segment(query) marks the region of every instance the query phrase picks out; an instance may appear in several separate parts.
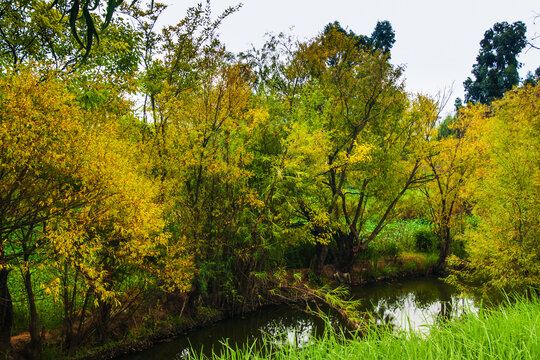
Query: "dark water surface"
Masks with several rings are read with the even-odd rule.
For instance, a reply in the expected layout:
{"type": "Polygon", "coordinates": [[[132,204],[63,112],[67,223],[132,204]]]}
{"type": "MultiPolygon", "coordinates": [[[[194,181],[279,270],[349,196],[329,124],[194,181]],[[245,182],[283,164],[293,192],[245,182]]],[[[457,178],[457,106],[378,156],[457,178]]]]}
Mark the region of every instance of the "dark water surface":
{"type": "MultiPolygon", "coordinates": [[[[149,350],[128,356],[124,360],[138,360],[163,359],[178,360],[186,358],[191,348],[200,353],[211,354],[212,349],[218,353],[223,349],[225,340],[231,347],[241,347],[248,343],[260,343],[264,337],[269,335],[276,337],[278,342],[288,342],[301,346],[307,343],[310,338],[322,333],[325,325],[323,321],[304,312],[285,305],[269,306],[247,315],[218,322],[212,326],[192,331],[169,342],[158,344],[149,350]]],[[[386,282],[354,287],[351,291],[352,297],[363,300],[361,310],[369,312],[377,322],[391,325],[396,330],[412,330],[426,333],[427,326],[442,318],[449,318],[461,315],[465,311],[477,311],[471,300],[458,297],[455,290],[437,278],[419,278],[390,282],[386,282]]]]}

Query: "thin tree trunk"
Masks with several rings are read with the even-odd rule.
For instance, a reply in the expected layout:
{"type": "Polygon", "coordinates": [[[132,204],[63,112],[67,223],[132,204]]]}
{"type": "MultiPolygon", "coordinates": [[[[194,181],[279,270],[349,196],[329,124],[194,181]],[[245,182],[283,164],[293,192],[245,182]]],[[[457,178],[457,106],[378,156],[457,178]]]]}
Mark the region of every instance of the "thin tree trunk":
{"type": "Polygon", "coordinates": [[[75,346],[74,341],[72,310],[73,305],[70,301],[69,290],[69,276],[67,262],[64,266],[63,284],[62,295],[64,307],[63,329],[62,329],[64,341],[64,349],[66,354],[71,354],[75,346]]]}
{"type": "Polygon", "coordinates": [[[451,236],[450,229],[449,225],[445,223],[441,227],[439,237],[439,244],[440,248],[439,257],[437,265],[437,271],[443,273],[446,269],[446,261],[451,251],[451,236]]]}
{"type": "MultiPolygon", "coordinates": [[[[30,345],[30,352],[33,359],[39,359],[41,356],[41,341],[42,343],[41,335],[39,329],[39,319],[37,311],[35,302],[35,298],[32,287],[31,274],[29,269],[24,270],[24,279],[25,289],[27,294],[30,316],[29,330],[31,338],[30,345]]],[[[28,257],[29,256],[25,255],[25,261],[28,262],[28,257]]]]}
{"type": "Polygon", "coordinates": [[[99,300],[99,322],[97,330],[99,344],[105,344],[110,336],[110,321],[111,315],[112,305],[107,302],[99,300]]]}
{"type": "MultiPolygon", "coordinates": [[[[8,276],[10,271],[3,267],[0,270],[0,354],[8,352],[11,347],[11,339],[13,320],[13,307],[11,297],[8,286],[8,276]]],[[[5,264],[0,264],[1,266],[5,264]]]]}

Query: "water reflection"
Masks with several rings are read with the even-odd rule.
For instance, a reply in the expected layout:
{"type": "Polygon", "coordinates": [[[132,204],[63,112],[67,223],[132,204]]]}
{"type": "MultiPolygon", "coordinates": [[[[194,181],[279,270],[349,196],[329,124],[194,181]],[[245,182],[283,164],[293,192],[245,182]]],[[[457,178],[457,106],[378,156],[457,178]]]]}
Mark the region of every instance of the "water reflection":
{"type": "Polygon", "coordinates": [[[225,346],[242,348],[246,343],[253,344],[258,348],[262,343],[264,338],[272,337],[274,346],[282,346],[287,343],[302,347],[307,344],[310,339],[324,332],[324,322],[302,311],[283,306],[270,306],[245,316],[222,321],[210,327],[195,330],[170,342],[159,344],[147,351],[132,355],[125,358],[131,360],[154,359],[170,359],[179,360],[189,358],[190,348],[196,349],[198,353],[211,355],[212,351],[219,353],[225,350],[225,346]]]}
{"type": "Polygon", "coordinates": [[[461,316],[466,312],[474,312],[479,311],[472,300],[459,297],[454,289],[438,279],[416,279],[361,287],[354,289],[353,294],[355,298],[364,299],[364,311],[371,312],[376,324],[389,326],[396,331],[414,331],[426,333],[429,327],[437,322],[461,316]]]}
{"type": "MultiPolygon", "coordinates": [[[[265,337],[272,337],[274,346],[282,346],[288,343],[299,347],[307,345],[311,338],[319,336],[324,332],[324,322],[302,311],[284,305],[267,307],[244,317],[238,317],[220,322],[211,327],[195,330],[168,343],[159,344],[148,351],[126,357],[126,360],[161,359],[170,359],[179,360],[188,358],[190,347],[209,356],[213,352],[219,353],[224,350],[224,343],[233,348],[242,348],[247,343],[259,346],[265,337]]],[[[421,278],[397,282],[381,283],[354,288],[351,293],[354,298],[363,299],[363,311],[369,312],[377,323],[392,327],[395,331],[412,330],[427,334],[428,326],[442,320],[461,316],[465,312],[477,311],[473,301],[458,297],[454,289],[438,279],[429,279],[421,278]]],[[[330,318],[333,326],[338,326],[336,318],[330,318]]]]}

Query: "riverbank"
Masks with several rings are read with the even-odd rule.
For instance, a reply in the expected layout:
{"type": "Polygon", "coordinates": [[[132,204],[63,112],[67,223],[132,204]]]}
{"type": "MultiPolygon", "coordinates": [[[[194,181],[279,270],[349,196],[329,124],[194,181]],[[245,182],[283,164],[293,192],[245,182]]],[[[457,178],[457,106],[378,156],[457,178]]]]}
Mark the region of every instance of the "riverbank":
{"type": "MultiPolygon", "coordinates": [[[[274,305],[282,302],[279,298],[268,296],[261,297],[256,305],[247,310],[239,312],[233,312],[229,310],[219,310],[206,307],[199,307],[196,313],[178,310],[184,306],[184,299],[162,299],[158,297],[154,300],[146,299],[148,310],[146,318],[136,319],[120,319],[124,324],[117,324],[117,340],[109,342],[101,346],[90,346],[86,348],[82,348],[75,354],[63,358],[81,360],[114,359],[122,357],[127,354],[136,353],[195,330],[210,326],[221,320],[243,315],[268,305],[274,305]],[[170,316],[181,312],[180,316],[170,316]]],[[[358,286],[401,278],[408,278],[432,275],[431,263],[426,255],[421,254],[409,255],[405,254],[395,258],[382,260],[359,260],[351,272],[349,284],[358,286]]],[[[43,359],[58,359],[63,357],[55,339],[59,337],[60,333],[47,333],[47,344],[44,349],[43,359]]],[[[293,283],[296,274],[300,274],[305,281],[310,278],[308,269],[287,270],[281,275],[286,282],[293,283]]],[[[13,354],[15,359],[24,359],[24,352],[25,344],[29,342],[29,336],[19,336],[17,342],[13,344],[15,350],[13,354]]],[[[331,265],[326,265],[321,280],[324,284],[339,285],[333,275],[337,270],[331,265]]],[[[273,287],[270,285],[266,292],[273,287]]]]}
{"type": "MultiPolygon", "coordinates": [[[[320,359],[397,359],[517,359],[530,360],[540,358],[540,344],[538,340],[540,324],[540,301],[536,296],[531,299],[522,299],[513,303],[508,303],[492,309],[481,308],[477,313],[470,313],[452,321],[436,324],[429,327],[429,335],[413,332],[395,332],[387,330],[370,330],[366,333],[362,333],[361,339],[345,339],[331,332],[319,339],[312,339],[308,346],[298,347],[287,343],[277,347],[268,342],[265,349],[272,348],[272,359],[282,360],[297,359],[315,360],[320,359]]],[[[249,345],[239,350],[228,346],[223,354],[206,357],[201,355],[200,359],[226,360],[231,359],[264,359],[269,358],[249,345]]]]}
{"type": "MultiPolygon", "coordinates": [[[[209,355],[213,350],[219,352],[223,350],[222,342],[226,339],[232,347],[255,342],[260,345],[267,334],[280,336],[281,341],[305,342],[313,336],[318,337],[322,335],[326,326],[324,321],[302,311],[301,306],[292,307],[287,305],[265,307],[247,315],[224,320],[210,326],[196,330],[167,342],[160,343],[148,350],[125,357],[121,360],[187,359],[186,354],[192,349],[209,355]]],[[[474,303],[461,298],[456,290],[436,278],[428,277],[379,282],[352,288],[349,296],[360,301],[360,311],[369,316],[374,324],[384,323],[397,329],[406,328],[422,329],[427,323],[431,323],[441,316],[441,310],[445,309],[448,316],[460,316],[463,310],[476,311],[474,303]]],[[[335,316],[331,323],[337,325],[335,316]]],[[[340,324],[341,329],[346,324],[340,324]]]]}

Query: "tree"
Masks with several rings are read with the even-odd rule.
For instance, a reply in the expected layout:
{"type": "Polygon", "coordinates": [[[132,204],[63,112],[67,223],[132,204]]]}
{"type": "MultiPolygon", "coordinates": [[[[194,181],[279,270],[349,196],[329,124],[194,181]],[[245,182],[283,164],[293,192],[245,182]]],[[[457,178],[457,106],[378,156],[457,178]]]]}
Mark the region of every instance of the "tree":
{"type": "Polygon", "coordinates": [[[428,127],[436,118],[436,108],[429,99],[421,97],[410,102],[398,81],[402,70],[390,65],[385,55],[358,47],[356,39],[336,27],[327,28],[319,37],[298,47],[295,61],[302,66],[304,79],[295,98],[295,105],[284,121],[289,129],[278,170],[281,175],[279,194],[285,198],[284,203],[290,205],[289,213],[294,227],[306,229],[317,248],[317,257],[314,263],[315,272],[320,274],[329,250],[333,252],[336,265],[345,272],[349,271],[357,255],[373,241],[392,217],[397,203],[406,190],[423,180],[419,172],[422,144],[428,127]],[[376,223],[372,229],[366,228],[369,222],[376,223]]]}
{"type": "Polygon", "coordinates": [[[437,138],[430,139],[431,146],[429,155],[424,158],[422,170],[433,180],[422,185],[420,189],[424,196],[425,206],[435,232],[439,241],[439,252],[438,267],[441,272],[445,270],[447,258],[450,254],[451,248],[460,220],[458,215],[465,211],[464,207],[469,196],[465,190],[475,176],[485,154],[485,150],[479,137],[483,124],[473,117],[461,116],[459,118],[447,117],[439,129],[437,138]]]}
{"type": "Polygon", "coordinates": [[[464,259],[453,258],[452,263],[458,267],[452,271],[450,281],[469,291],[477,291],[485,295],[495,295],[501,292],[523,291],[530,287],[537,288],[540,281],[540,207],[538,202],[540,169],[539,165],[540,147],[539,106],[540,86],[529,85],[506,93],[502,99],[493,102],[489,109],[485,106],[474,106],[463,115],[486,124],[481,139],[487,149],[485,166],[480,167],[476,182],[471,182],[468,190],[476,202],[474,213],[479,218],[477,226],[473,226],[465,233],[466,247],[469,256],[464,259]]]}
{"type": "MultiPolygon", "coordinates": [[[[70,72],[84,63],[87,69],[107,64],[110,68],[108,72],[115,71],[132,73],[137,67],[139,62],[140,40],[140,34],[129,22],[124,20],[119,16],[106,15],[104,19],[98,16],[95,20],[90,13],[91,9],[83,10],[83,15],[79,17],[70,13],[74,8],[68,6],[88,7],[92,4],[98,6],[93,10],[99,9],[99,1],[92,2],[88,1],[57,1],[52,5],[43,0],[15,0],[8,2],[3,2],[0,6],[0,68],[6,68],[32,62],[37,66],[70,72]],[[81,26],[85,29],[86,35],[81,38],[77,35],[81,26]],[[99,33],[101,37],[101,42],[93,40],[97,35],[96,27],[100,27],[99,33]],[[79,46],[85,47],[82,52],[79,46]]],[[[137,11],[134,7],[125,10],[132,14],[137,11]]],[[[119,5],[122,1],[118,2],[111,0],[111,4],[115,2],[119,5]]],[[[113,11],[111,6],[109,10],[113,11]]]]}
{"type": "Polygon", "coordinates": [[[378,21],[374,30],[371,35],[370,41],[372,45],[375,49],[380,50],[384,53],[389,53],[392,47],[395,42],[395,33],[389,21],[385,20],[386,21],[378,21]]]}
{"type": "Polygon", "coordinates": [[[523,82],[525,86],[526,85],[536,85],[540,78],[540,65],[535,71],[533,75],[533,73],[529,71],[526,77],[523,82]]]}
{"type": "Polygon", "coordinates": [[[58,271],[58,281],[48,286],[48,291],[53,294],[60,294],[64,304],[64,334],[66,346],[72,345],[74,324],[77,319],[81,331],[90,299],[95,299],[100,316],[96,328],[106,338],[109,315],[127,296],[120,290],[126,276],[136,271],[152,273],[156,283],[184,290],[191,278],[190,261],[178,242],[171,244],[165,228],[161,205],[157,203],[156,186],[146,176],[148,162],[129,139],[125,137],[129,106],[109,84],[109,96],[88,104],[85,97],[77,99],[68,89],[67,83],[51,78],[42,79],[20,67],[20,74],[14,71],[0,76],[0,87],[2,91],[0,117],[0,278],[1,292],[5,295],[0,301],[2,352],[8,348],[11,329],[11,302],[7,280],[11,270],[20,269],[23,275],[29,309],[32,356],[38,356],[40,348],[39,316],[36,309],[31,274],[45,265],[58,271]],[[77,297],[82,293],[85,300],[80,312],[76,312],[77,297]],[[163,276],[158,275],[166,262],[173,264],[163,276]]]}
{"type": "MultiPolygon", "coordinates": [[[[79,163],[77,159],[80,149],[76,141],[82,129],[78,120],[80,113],[70,106],[69,96],[59,90],[60,85],[52,80],[41,84],[31,75],[16,76],[13,72],[0,76],[1,97],[0,130],[0,258],[1,292],[5,295],[0,302],[1,351],[5,351],[9,344],[11,330],[10,313],[12,308],[7,281],[10,272],[21,257],[25,258],[23,265],[28,268],[28,257],[40,243],[34,240],[33,233],[41,231],[44,223],[56,216],[60,216],[80,205],[83,197],[76,184],[74,170],[79,163]]],[[[30,330],[34,341],[39,334],[33,325],[30,330]]],[[[25,270],[25,283],[29,282],[29,271],[25,270]]],[[[31,314],[34,326],[37,318],[31,314]]]]}
{"type": "Polygon", "coordinates": [[[464,82],[465,92],[465,102],[477,102],[485,104],[503,96],[505,92],[509,90],[519,83],[519,77],[518,70],[521,65],[516,59],[519,54],[527,44],[526,35],[526,27],[523,22],[518,21],[512,24],[506,22],[496,23],[492,28],[485,32],[484,38],[480,43],[481,48],[477,59],[477,63],[473,65],[472,73],[476,79],[472,80],[470,77],[464,82]]]}
{"type": "Polygon", "coordinates": [[[389,21],[385,20],[386,21],[378,21],[371,35],[372,36],[358,35],[351,30],[347,32],[340,24],[338,21],[327,24],[324,29],[324,34],[328,34],[333,31],[336,31],[345,35],[354,41],[356,47],[361,47],[366,51],[376,50],[388,55],[395,41],[395,33],[389,21]]]}
{"type": "MultiPolygon", "coordinates": [[[[97,29],[96,23],[103,31],[110,23],[116,10],[125,2],[121,0],[54,0],[50,8],[56,7],[61,14],[69,16],[69,26],[72,36],[84,51],[81,62],[85,61],[89,55],[95,41],[99,43],[99,33],[97,29]],[[100,25],[92,14],[96,12],[102,13],[103,20],[100,25]],[[103,3],[106,3],[106,11],[102,12],[103,3]]],[[[132,7],[138,0],[135,0],[131,2],[132,7]]],[[[152,0],[151,7],[154,7],[154,1],[152,0]]]]}
{"type": "Polygon", "coordinates": [[[213,20],[208,1],[206,7],[201,5],[188,9],[186,17],[176,25],[166,28],[162,35],[163,58],[153,60],[144,79],[147,110],[149,146],[154,158],[153,174],[161,186],[163,198],[168,210],[169,228],[174,238],[189,239],[189,247],[194,254],[198,270],[190,298],[195,302],[202,296],[215,307],[250,299],[250,274],[259,264],[255,255],[261,247],[259,224],[262,204],[253,182],[252,162],[256,156],[252,150],[258,135],[255,129],[266,119],[266,112],[252,105],[251,71],[247,66],[236,62],[217,37],[217,29],[222,21],[238,8],[230,8],[213,20]]]}

